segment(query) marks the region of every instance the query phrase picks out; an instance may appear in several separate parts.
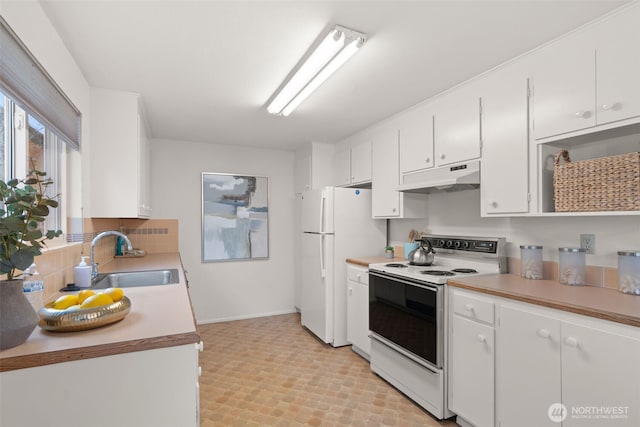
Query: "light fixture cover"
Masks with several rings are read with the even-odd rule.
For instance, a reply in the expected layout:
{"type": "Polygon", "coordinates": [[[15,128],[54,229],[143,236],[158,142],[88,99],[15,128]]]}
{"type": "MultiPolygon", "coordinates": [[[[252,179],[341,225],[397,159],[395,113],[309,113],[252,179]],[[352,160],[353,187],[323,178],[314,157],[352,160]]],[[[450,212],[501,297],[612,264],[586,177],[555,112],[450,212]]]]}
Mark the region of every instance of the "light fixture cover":
{"type": "Polygon", "coordinates": [[[366,36],[362,33],[340,26],[335,26],[326,35],[318,46],[298,68],[291,77],[272,98],[267,107],[268,112],[272,114],[287,116],[328,78],[332,74],[351,57],[356,53],[366,40],[366,36]]]}

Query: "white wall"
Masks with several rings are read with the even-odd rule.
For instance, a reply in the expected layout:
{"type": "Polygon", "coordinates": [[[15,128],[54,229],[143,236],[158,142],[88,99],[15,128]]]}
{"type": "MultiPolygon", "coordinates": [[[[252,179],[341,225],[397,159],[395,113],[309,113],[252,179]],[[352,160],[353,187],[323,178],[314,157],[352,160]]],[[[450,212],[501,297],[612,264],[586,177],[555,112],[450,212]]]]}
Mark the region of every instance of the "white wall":
{"type": "Polygon", "coordinates": [[[153,217],[178,219],[180,237],[179,248],[184,266],[188,273],[191,298],[198,322],[202,323],[294,312],[294,187],[293,182],[294,152],[222,145],[163,140],[151,140],[151,168],[153,217]],[[201,263],[201,172],[214,172],[265,176],[269,176],[269,259],[262,260],[201,263]]]}
{"type": "Polygon", "coordinates": [[[80,111],[82,115],[81,140],[82,159],[79,152],[70,150],[68,161],[68,177],[69,183],[67,196],[68,206],[68,216],[75,217],[81,217],[82,200],[88,200],[88,197],[81,197],[82,193],[88,194],[90,185],[81,185],[88,184],[88,174],[82,172],[88,170],[88,166],[82,164],[88,156],[84,154],[89,150],[90,144],[89,138],[90,88],[80,69],[62,41],[37,1],[0,1],[0,14],[67,96],[80,111]]]}
{"type": "Polygon", "coordinates": [[[390,220],[390,239],[396,244],[407,240],[409,231],[413,228],[435,234],[443,234],[497,237],[506,237],[509,244],[508,256],[520,258],[519,246],[525,244],[536,244],[543,245],[543,259],[553,261],[558,261],[558,247],[579,247],[579,234],[596,234],[596,255],[587,255],[586,263],[591,265],[617,267],[617,251],[628,249],[640,250],[640,216],[606,216],[596,217],[578,216],[564,217],[480,218],[480,197],[479,190],[468,190],[456,192],[435,194],[428,195],[429,201],[425,219],[419,220],[390,220]]]}

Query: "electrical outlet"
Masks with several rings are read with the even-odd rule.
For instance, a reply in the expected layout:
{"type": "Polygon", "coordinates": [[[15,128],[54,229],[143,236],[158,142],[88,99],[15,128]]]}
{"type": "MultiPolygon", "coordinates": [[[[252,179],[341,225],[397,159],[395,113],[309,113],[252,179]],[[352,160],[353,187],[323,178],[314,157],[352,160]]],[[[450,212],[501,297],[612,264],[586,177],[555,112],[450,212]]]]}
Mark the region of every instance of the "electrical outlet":
{"type": "Polygon", "coordinates": [[[581,234],[580,237],[580,247],[586,249],[586,253],[589,254],[595,254],[595,235],[593,234],[581,234]]]}

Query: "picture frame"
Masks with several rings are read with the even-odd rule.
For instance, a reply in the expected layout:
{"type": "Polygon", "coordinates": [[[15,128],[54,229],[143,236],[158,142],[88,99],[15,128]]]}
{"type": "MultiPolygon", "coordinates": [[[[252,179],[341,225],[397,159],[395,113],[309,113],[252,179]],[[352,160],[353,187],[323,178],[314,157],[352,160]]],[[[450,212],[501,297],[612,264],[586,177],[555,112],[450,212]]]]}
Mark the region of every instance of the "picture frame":
{"type": "Polygon", "coordinates": [[[202,263],[214,262],[269,259],[269,211],[268,207],[269,191],[269,178],[264,176],[202,172],[202,197],[201,212],[202,222],[201,241],[202,263]]]}

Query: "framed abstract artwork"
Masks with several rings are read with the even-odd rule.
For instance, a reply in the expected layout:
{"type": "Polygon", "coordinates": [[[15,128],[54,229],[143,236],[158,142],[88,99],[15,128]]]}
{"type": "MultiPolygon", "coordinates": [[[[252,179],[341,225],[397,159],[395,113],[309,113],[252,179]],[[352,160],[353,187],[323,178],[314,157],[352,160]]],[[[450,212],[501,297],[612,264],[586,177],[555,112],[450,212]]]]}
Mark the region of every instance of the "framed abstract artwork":
{"type": "Polygon", "coordinates": [[[252,176],[202,172],[202,262],[267,259],[269,257],[268,196],[269,190],[268,177],[252,176]]]}

